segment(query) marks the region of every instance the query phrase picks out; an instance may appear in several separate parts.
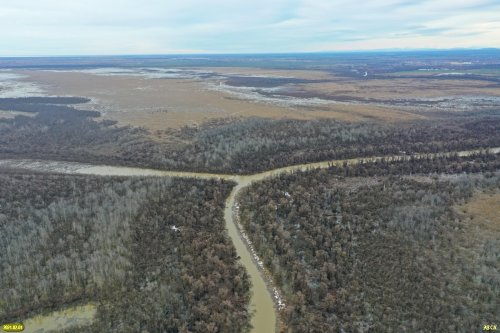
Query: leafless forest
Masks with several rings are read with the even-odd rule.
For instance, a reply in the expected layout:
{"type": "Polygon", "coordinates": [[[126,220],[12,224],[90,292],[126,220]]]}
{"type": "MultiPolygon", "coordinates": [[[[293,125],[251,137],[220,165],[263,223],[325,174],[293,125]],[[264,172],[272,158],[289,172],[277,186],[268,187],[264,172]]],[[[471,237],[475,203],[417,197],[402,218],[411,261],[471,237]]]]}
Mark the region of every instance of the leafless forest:
{"type": "Polygon", "coordinates": [[[286,175],[256,184],[245,190],[240,199],[242,223],[290,304],[282,314],[284,323],[283,332],[383,331],[387,332],[452,330],[457,331],[475,331],[483,322],[494,321],[499,312],[500,280],[498,276],[500,247],[494,222],[482,227],[457,207],[470,200],[476,193],[488,193],[498,199],[500,184],[498,155],[479,155],[465,158],[458,157],[408,161],[368,163],[286,175]],[[485,235],[477,228],[484,228],[493,234],[485,235]]]}
{"type": "Polygon", "coordinates": [[[0,174],[0,228],[1,232],[0,321],[21,320],[29,315],[46,312],[71,304],[98,301],[98,317],[91,327],[82,328],[81,332],[130,332],[149,331],[230,332],[245,331],[249,324],[249,315],[246,310],[250,289],[248,277],[238,262],[231,242],[225,233],[222,212],[225,198],[232,184],[213,181],[166,179],[135,179],[29,174],[13,171],[0,174]]]}

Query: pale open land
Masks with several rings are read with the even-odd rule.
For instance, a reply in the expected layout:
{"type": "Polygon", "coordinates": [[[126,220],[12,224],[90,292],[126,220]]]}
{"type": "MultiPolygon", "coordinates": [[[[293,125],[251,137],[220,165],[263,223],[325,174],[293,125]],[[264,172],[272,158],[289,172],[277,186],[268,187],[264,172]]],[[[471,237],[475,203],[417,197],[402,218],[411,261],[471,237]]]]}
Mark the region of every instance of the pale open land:
{"type": "Polygon", "coordinates": [[[429,77],[433,73],[423,72],[422,78],[400,78],[395,75],[389,79],[372,79],[340,77],[328,72],[316,70],[273,70],[249,68],[218,68],[211,67],[206,69],[221,74],[231,73],[245,75],[265,75],[281,77],[290,77],[313,80],[331,80],[334,82],[307,83],[293,85],[298,88],[315,93],[322,93],[334,96],[349,96],[354,98],[399,99],[422,98],[432,98],[471,95],[500,96],[500,88],[490,81],[457,79],[452,77],[448,79],[429,77]]]}
{"type": "MultiPolygon", "coordinates": [[[[121,125],[140,126],[153,131],[199,125],[212,119],[233,119],[251,117],[261,117],[277,119],[298,119],[305,120],[327,118],[349,121],[362,121],[368,119],[378,119],[382,121],[394,121],[423,118],[414,114],[385,107],[359,104],[322,104],[318,106],[283,106],[262,102],[245,100],[223,91],[211,89],[202,80],[192,79],[151,79],[135,76],[105,76],[79,72],[27,71],[19,71],[19,73],[27,76],[24,80],[41,85],[48,95],[89,97],[93,100],[92,105],[86,104],[85,108],[93,107],[96,111],[101,111],[104,119],[116,120],[121,125]]],[[[290,76],[296,71],[268,71],[256,70],[257,74],[290,76]]],[[[297,77],[305,77],[308,71],[298,71],[297,77]]],[[[237,73],[239,69],[229,68],[226,73],[237,73]]],[[[241,69],[239,72],[249,73],[249,69],[241,69]]],[[[312,72],[312,76],[325,75],[312,72]]]]}
{"type": "Polygon", "coordinates": [[[496,192],[491,193],[478,193],[467,203],[458,207],[457,210],[470,218],[470,222],[469,226],[474,234],[480,239],[498,239],[498,235],[500,234],[500,193],[496,192]]]}
{"type": "Polygon", "coordinates": [[[300,85],[300,88],[311,92],[318,92],[333,96],[339,95],[353,97],[353,98],[398,99],[425,98],[434,98],[456,96],[467,96],[474,95],[500,97],[500,88],[493,85],[491,82],[476,80],[437,79],[427,78],[418,79],[414,78],[395,78],[393,79],[355,80],[349,79],[344,79],[338,82],[315,83],[300,85]]]}
{"type": "Polygon", "coordinates": [[[269,69],[264,69],[244,67],[204,67],[203,69],[212,71],[216,73],[223,74],[257,75],[269,76],[286,77],[290,77],[302,79],[319,80],[333,79],[334,78],[333,74],[324,71],[316,70],[291,70],[269,69]]]}
{"type": "Polygon", "coordinates": [[[35,114],[33,113],[24,112],[14,111],[6,111],[0,110],[0,119],[10,119],[14,118],[19,115],[31,117],[35,116],[35,114]]]}

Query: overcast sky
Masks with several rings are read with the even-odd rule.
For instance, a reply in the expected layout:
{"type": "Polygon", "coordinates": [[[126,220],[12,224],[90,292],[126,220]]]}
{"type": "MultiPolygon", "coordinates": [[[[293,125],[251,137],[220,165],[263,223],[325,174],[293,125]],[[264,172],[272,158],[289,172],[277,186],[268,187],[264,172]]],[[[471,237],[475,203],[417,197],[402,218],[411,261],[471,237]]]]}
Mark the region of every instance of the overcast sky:
{"type": "Polygon", "coordinates": [[[294,52],[377,49],[500,47],[500,0],[244,0],[0,0],[0,56],[19,55],[153,54],[182,53],[229,53],[294,52]]]}

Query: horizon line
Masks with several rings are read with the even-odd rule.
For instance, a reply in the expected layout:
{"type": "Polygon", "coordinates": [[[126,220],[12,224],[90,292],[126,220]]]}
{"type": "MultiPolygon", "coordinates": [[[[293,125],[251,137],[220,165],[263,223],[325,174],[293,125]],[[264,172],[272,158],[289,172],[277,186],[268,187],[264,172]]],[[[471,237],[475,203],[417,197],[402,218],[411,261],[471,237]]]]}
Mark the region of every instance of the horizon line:
{"type": "Polygon", "coordinates": [[[242,55],[282,55],[305,54],[335,54],[358,53],[399,53],[422,52],[440,52],[463,51],[484,51],[488,50],[493,51],[500,51],[500,47],[465,47],[463,48],[396,48],[374,49],[331,50],[317,51],[301,51],[279,52],[222,52],[178,53],[138,53],[102,54],[66,54],[44,55],[0,55],[0,59],[3,58],[54,58],[77,57],[143,57],[166,56],[212,56],[231,55],[235,56],[242,55]]]}

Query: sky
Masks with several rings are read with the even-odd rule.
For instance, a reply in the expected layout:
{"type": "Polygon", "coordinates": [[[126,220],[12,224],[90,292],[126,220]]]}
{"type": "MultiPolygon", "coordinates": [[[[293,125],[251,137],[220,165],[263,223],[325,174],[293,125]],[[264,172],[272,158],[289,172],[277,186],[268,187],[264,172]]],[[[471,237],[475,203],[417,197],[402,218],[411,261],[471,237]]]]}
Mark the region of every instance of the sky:
{"type": "Polygon", "coordinates": [[[397,49],[447,48],[479,48],[500,47],[500,0],[245,0],[33,0],[0,0],[0,56],[76,55],[162,54],[211,53],[270,53],[397,49]]]}

